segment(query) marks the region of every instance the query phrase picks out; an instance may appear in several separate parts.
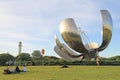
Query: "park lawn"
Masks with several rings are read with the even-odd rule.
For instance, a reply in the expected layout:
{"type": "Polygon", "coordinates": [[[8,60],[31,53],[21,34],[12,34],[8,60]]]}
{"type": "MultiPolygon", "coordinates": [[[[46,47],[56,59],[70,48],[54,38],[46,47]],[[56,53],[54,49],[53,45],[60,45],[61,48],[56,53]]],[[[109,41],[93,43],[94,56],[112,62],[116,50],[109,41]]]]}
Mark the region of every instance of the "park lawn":
{"type": "MultiPolygon", "coordinates": [[[[2,74],[4,69],[7,67],[0,67],[0,80],[120,80],[120,66],[98,66],[100,67],[96,66],[69,66],[69,68],[59,68],[62,66],[28,66],[28,68],[27,66],[28,70],[27,72],[23,72],[16,74],[10,74],[6,75],[2,74]]],[[[10,67],[10,69],[14,69],[16,67],[14,66],[12,67],[10,67]]],[[[20,68],[22,69],[21,65],[20,68]]]]}

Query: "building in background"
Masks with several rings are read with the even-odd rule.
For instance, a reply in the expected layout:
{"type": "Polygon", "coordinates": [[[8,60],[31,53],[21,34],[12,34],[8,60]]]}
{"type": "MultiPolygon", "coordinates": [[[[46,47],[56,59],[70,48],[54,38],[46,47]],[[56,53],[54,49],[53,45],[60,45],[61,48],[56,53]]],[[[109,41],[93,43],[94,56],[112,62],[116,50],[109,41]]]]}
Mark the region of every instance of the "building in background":
{"type": "Polygon", "coordinates": [[[22,42],[19,42],[18,47],[18,54],[21,54],[22,48],[22,42]]]}

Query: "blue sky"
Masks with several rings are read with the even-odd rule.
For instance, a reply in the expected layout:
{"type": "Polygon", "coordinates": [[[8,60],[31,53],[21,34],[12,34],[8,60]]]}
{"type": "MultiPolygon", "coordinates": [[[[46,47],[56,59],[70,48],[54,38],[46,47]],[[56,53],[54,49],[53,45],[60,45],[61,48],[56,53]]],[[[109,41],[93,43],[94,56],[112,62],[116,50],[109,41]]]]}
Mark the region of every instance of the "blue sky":
{"type": "Polygon", "coordinates": [[[100,12],[101,9],[105,9],[109,11],[111,14],[113,21],[113,34],[111,42],[107,48],[103,51],[99,53],[100,56],[105,57],[109,57],[117,55],[120,55],[120,48],[119,50],[120,42],[120,35],[119,37],[120,31],[120,12],[119,7],[120,9],[120,4],[119,0],[116,1],[112,0],[85,0],[0,0],[0,38],[1,36],[0,43],[0,53],[4,53],[8,52],[13,55],[16,56],[18,53],[18,42],[22,40],[23,45],[22,48],[22,52],[26,52],[31,54],[34,50],[40,50],[44,48],[45,50],[45,55],[55,56],[59,56],[54,52],[54,48],[55,44],[54,36],[56,33],[63,44],[64,42],[61,37],[59,32],[59,28],[60,22],[66,18],[73,18],[75,21],[76,25],[86,32],[91,42],[96,42],[100,45],[102,41],[101,31],[102,29],[102,21],[101,17],[100,12]]]}

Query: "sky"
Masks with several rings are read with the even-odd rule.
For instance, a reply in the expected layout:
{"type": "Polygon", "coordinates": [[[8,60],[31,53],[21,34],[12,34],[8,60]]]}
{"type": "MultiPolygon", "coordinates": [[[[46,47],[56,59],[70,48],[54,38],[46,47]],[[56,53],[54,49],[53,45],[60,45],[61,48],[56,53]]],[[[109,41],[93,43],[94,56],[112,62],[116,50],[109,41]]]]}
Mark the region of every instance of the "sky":
{"type": "Polygon", "coordinates": [[[102,29],[102,20],[100,12],[101,9],[105,9],[109,11],[112,17],[113,23],[113,33],[111,41],[108,47],[103,51],[98,54],[102,57],[110,57],[118,55],[120,55],[120,48],[119,50],[120,44],[120,35],[119,37],[120,29],[120,9],[119,11],[120,5],[120,1],[118,0],[117,1],[111,0],[0,0],[0,50],[0,54],[3,53],[9,53],[13,55],[13,56],[17,56],[18,54],[18,44],[21,40],[22,44],[22,52],[25,52],[30,54],[35,50],[40,50],[45,49],[45,55],[48,56],[55,56],[59,57],[54,51],[54,47],[56,44],[54,38],[55,33],[63,44],[64,43],[65,43],[62,38],[59,31],[60,22],[67,18],[73,18],[77,26],[81,28],[86,34],[91,42],[96,42],[100,45],[102,41],[101,31],[102,29]]]}

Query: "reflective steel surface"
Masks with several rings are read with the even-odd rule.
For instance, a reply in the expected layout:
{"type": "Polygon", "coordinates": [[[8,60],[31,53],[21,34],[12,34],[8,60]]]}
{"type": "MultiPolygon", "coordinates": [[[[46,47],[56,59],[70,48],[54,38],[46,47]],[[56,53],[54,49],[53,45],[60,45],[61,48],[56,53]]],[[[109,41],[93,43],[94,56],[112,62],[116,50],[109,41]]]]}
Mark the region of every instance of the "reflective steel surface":
{"type": "Polygon", "coordinates": [[[76,60],[80,61],[83,57],[82,55],[78,54],[70,49],[64,44],[61,44],[56,35],[55,34],[55,38],[57,46],[56,45],[54,49],[57,54],[66,60],[76,60]]]}
{"type": "Polygon", "coordinates": [[[101,10],[102,19],[103,23],[103,41],[101,45],[98,49],[98,51],[102,51],[103,50],[107,47],[111,40],[112,34],[112,25],[113,27],[112,19],[110,13],[106,10],[101,10]]]}
{"type": "Polygon", "coordinates": [[[91,45],[91,48],[87,48],[86,45],[84,45],[82,41],[80,31],[79,33],[78,29],[75,24],[74,20],[72,18],[68,18],[62,21],[60,25],[60,32],[63,39],[66,43],[69,46],[67,46],[64,44],[62,43],[61,45],[60,41],[59,41],[57,36],[55,36],[55,40],[57,45],[56,45],[54,49],[56,53],[64,59],[67,60],[79,60],[79,61],[83,59],[83,57],[86,58],[97,58],[95,57],[99,54],[97,53],[105,49],[109,44],[111,40],[112,34],[112,19],[110,13],[106,10],[102,10],[100,11],[101,13],[103,24],[103,33],[102,37],[103,35],[103,40],[101,45],[100,46],[96,43],[95,42],[93,43],[87,43],[91,45]]]}
{"type": "Polygon", "coordinates": [[[82,39],[81,40],[80,34],[75,24],[73,19],[72,18],[69,18],[65,19],[65,20],[61,22],[60,27],[60,32],[62,36],[62,37],[64,40],[68,45],[70,47],[76,51],[82,53],[83,53],[87,50],[86,49],[83,44],[82,39]]]}

